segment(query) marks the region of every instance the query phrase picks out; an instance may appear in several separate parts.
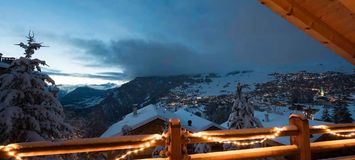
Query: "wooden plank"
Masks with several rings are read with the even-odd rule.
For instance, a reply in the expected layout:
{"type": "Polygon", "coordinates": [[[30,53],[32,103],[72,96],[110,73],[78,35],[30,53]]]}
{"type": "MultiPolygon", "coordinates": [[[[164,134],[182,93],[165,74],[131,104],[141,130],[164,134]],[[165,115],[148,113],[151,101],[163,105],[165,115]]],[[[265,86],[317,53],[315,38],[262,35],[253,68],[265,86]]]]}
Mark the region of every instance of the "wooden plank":
{"type": "Polygon", "coordinates": [[[136,159],[139,160],[168,160],[168,158],[145,158],[143,159],[136,159]]]}
{"type": "Polygon", "coordinates": [[[294,125],[298,127],[299,133],[297,136],[292,136],[290,137],[291,143],[297,145],[299,154],[298,153],[297,159],[302,160],[311,160],[310,141],[309,136],[310,138],[309,124],[307,118],[306,118],[302,115],[297,115],[293,114],[290,116],[289,123],[290,125],[294,125]]]}
{"type": "Polygon", "coordinates": [[[326,10],[331,7],[332,7],[333,3],[333,1],[325,0],[294,0],[295,2],[296,3],[303,8],[307,9],[307,11],[312,11],[315,17],[320,18],[324,16],[327,12],[326,10]]]}
{"type": "MultiPolygon", "coordinates": [[[[268,7],[272,10],[280,15],[316,39],[350,62],[355,65],[355,45],[352,41],[348,39],[343,35],[339,33],[333,28],[327,24],[321,21],[311,13],[296,3],[292,3],[292,0],[260,0],[262,4],[266,5],[268,7]]],[[[355,22],[349,21],[349,23],[355,23],[355,22]]]]}
{"type": "Polygon", "coordinates": [[[355,158],[355,156],[346,156],[342,157],[330,158],[324,159],[320,159],[323,160],[354,160],[355,158]]]}
{"type": "Polygon", "coordinates": [[[355,147],[355,139],[345,139],[343,140],[339,140],[327,141],[311,143],[311,151],[315,153],[322,152],[324,152],[334,150],[345,148],[348,148],[355,147]]]}
{"type": "Polygon", "coordinates": [[[353,0],[339,0],[343,5],[353,13],[355,13],[355,1],[353,0]]]}
{"type": "MultiPolygon", "coordinates": [[[[298,149],[296,145],[285,145],[287,146],[268,147],[262,148],[258,148],[239,150],[219,152],[213,152],[202,154],[194,154],[190,155],[191,159],[198,160],[216,160],[214,159],[223,160],[229,160],[236,159],[234,160],[243,159],[250,159],[268,157],[288,155],[295,154],[297,153],[298,149]]],[[[320,142],[311,143],[311,145],[310,150],[315,153],[319,152],[323,152],[345,148],[355,147],[355,139],[349,139],[345,140],[339,140],[320,142]]],[[[163,158],[151,158],[149,159],[143,159],[146,160],[166,160],[163,158]]],[[[346,160],[348,159],[343,159],[346,160]]]]}
{"type": "Polygon", "coordinates": [[[201,154],[194,154],[190,155],[191,160],[217,160],[215,159],[222,160],[233,160],[246,159],[250,159],[268,157],[280,156],[294,154],[297,152],[297,146],[295,145],[287,145],[285,146],[277,146],[273,147],[257,148],[249,149],[237,150],[229,151],[217,152],[213,152],[201,154]]]}
{"type": "MultiPolygon", "coordinates": [[[[47,155],[66,154],[75,153],[92,152],[107,151],[125,149],[139,148],[141,144],[150,140],[154,139],[160,135],[155,134],[153,135],[143,135],[125,136],[121,136],[105,138],[91,138],[71,140],[58,142],[52,142],[48,141],[36,142],[23,143],[11,144],[14,152],[18,155],[22,157],[43,156],[47,155]]],[[[152,144],[152,146],[164,145],[166,143],[162,140],[156,140],[156,143],[152,144]]],[[[0,150],[0,156],[6,151],[0,150]]]]}
{"type": "MultiPolygon", "coordinates": [[[[89,152],[108,151],[123,149],[139,148],[142,143],[149,141],[159,136],[160,135],[155,134],[153,135],[143,135],[125,136],[121,136],[105,138],[91,138],[71,140],[59,142],[50,142],[48,141],[11,144],[14,152],[21,156],[27,157],[34,156],[77,153],[89,152]]],[[[255,135],[269,135],[270,133],[274,133],[272,128],[260,128],[258,129],[247,129],[235,130],[213,131],[207,131],[202,133],[208,133],[208,135],[226,137],[236,136],[236,137],[240,136],[244,139],[248,134],[255,135]]],[[[332,141],[326,143],[322,142],[318,142],[314,144],[311,144],[311,147],[315,152],[323,150],[317,150],[317,147],[327,147],[331,150],[334,149],[338,149],[342,147],[347,147],[355,145],[355,140],[354,139],[350,140],[332,141]]],[[[350,123],[346,124],[337,124],[325,125],[330,129],[337,132],[351,132],[355,131],[355,123],[350,123]]],[[[285,127],[285,135],[295,135],[299,132],[295,125],[288,126],[290,127],[285,127]]],[[[323,129],[316,128],[314,127],[310,127],[310,133],[317,134],[324,133],[323,129]]],[[[160,145],[165,145],[165,141],[161,140],[156,140],[156,143],[152,144],[152,147],[160,145]]],[[[7,156],[5,150],[0,150],[1,157],[7,156]]],[[[203,142],[196,139],[193,141],[199,143],[203,142]]],[[[180,124],[175,121],[174,124],[180,124]]],[[[175,144],[182,143],[180,142],[174,143],[175,144]]],[[[174,136],[175,138],[180,136],[174,136]]],[[[180,139],[174,139],[175,141],[180,139]]],[[[179,148],[179,145],[175,146],[179,148]]],[[[179,128],[178,126],[175,127],[179,128]]],[[[324,148],[321,149],[325,150],[324,148]]]]}
{"type": "MultiPolygon", "coordinates": [[[[355,123],[349,123],[345,124],[333,124],[325,125],[327,128],[332,130],[332,131],[340,133],[345,132],[355,132],[355,123]]],[[[313,126],[311,126],[310,129],[310,134],[321,134],[325,133],[325,130],[320,128],[317,128],[313,126]]]]}

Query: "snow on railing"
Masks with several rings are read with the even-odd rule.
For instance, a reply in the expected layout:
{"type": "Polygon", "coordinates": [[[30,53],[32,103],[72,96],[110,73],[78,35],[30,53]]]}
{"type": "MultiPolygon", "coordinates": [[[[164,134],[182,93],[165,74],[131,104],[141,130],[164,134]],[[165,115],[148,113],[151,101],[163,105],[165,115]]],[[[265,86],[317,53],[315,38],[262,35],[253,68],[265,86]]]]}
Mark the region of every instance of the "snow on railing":
{"type": "Polygon", "coordinates": [[[165,133],[161,134],[124,136],[111,137],[107,138],[92,138],[71,140],[59,142],[35,142],[11,144],[4,146],[0,146],[0,158],[13,158],[20,159],[24,157],[28,157],[75,153],[123,150],[129,150],[125,153],[117,156],[116,160],[126,159],[142,152],[147,149],[158,146],[168,146],[164,153],[167,158],[151,158],[156,160],[161,159],[179,160],[184,159],[241,159],[271,157],[273,156],[296,155],[298,159],[306,160],[311,159],[311,152],[322,152],[344,148],[355,147],[355,124],[338,124],[315,126],[309,126],[307,119],[299,115],[290,115],[289,126],[270,128],[261,128],[230,130],[207,131],[191,133],[182,128],[179,119],[170,119],[169,124],[169,130],[165,133]],[[196,154],[188,154],[186,144],[203,143],[217,143],[229,144],[237,146],[250,146],[283,136],[290,136],[291,145],[244,149],[196,154]],[[349,139],[310,143],[310,134],[326,134],[349,139]]]}

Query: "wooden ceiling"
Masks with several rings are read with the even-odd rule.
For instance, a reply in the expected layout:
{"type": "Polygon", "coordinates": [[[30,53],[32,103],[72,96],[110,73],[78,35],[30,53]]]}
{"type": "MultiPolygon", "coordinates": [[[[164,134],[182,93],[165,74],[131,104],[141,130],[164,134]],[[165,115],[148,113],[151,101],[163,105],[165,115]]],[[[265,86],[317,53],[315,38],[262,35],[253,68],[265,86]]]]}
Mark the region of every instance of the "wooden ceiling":
{"type": "Polygon", "coordinates": [[[261,3],[269,8],[316,39],[350,62],[355,66],[355,0],[260,0],[261,3]]]}

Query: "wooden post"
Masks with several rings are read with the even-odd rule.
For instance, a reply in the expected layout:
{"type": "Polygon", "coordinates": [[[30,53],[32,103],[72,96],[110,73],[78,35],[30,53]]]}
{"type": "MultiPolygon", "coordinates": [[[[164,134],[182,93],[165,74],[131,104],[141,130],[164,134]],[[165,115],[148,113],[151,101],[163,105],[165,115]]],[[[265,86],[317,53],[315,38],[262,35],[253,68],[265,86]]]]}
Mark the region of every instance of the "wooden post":
{"type": "Polygon", "coordinates": [[[291,144],[297,145],[299,154],[296,157],[296,159],[301,160],[311,160],[310,138],[310,133],[308,120],[302,115],[291,114],[289,118],[289,124],[292,125],[296,126],[298,129],[298,135],[296,136],[291,136],[290,138],[291,144]]]}
{"type": "Polygon", "coordinates": [[[183,159],[182,152],[182,148],[181,127],[180,120],[176,118],[174,118],[169,120],[169,131],[170,137],[169,152],[169,160],[181,160],[183,159]]]}

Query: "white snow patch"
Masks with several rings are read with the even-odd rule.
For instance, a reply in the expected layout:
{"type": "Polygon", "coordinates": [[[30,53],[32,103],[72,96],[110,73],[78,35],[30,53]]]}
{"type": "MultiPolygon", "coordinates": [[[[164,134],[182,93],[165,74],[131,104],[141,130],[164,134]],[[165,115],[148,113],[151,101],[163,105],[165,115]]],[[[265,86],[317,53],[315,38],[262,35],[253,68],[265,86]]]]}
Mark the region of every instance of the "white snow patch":
{"type": "MultiPolygon", "coordinates": [[[[268,75],[270,73],[258,71],[251,71],[253,72],[242,73],[231,75],[221,74],[216,77],[208,78],[212,81],[210,82],[203,82],[199,83],[191,84],[186,88],[178,87],[171,90],[174,92],[181,92],[186,94],[189,96],[214,96],[226,94],[231,94],[235,92],[236,85],[239,81],[242,84],[246,84],[250,85],[250,90],[254,89],[256,83],[259,83],[268,81],[273,79],[273,77],[268,75]]],[[[204,79],[208,77],[208,74],[204,74],[200,76],[202,77],[193,78],[197,80],[200,79],[204,79]]]]}

